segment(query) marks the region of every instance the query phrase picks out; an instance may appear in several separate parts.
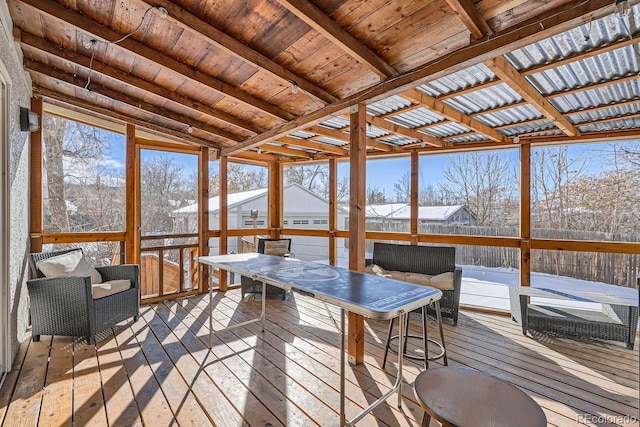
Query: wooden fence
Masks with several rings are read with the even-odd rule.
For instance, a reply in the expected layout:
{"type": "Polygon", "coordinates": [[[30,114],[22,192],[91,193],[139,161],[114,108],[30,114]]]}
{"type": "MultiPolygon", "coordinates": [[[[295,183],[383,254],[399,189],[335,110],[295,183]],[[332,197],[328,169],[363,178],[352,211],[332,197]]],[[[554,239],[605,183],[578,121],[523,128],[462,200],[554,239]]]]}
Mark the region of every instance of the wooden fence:
{"type": "MultiPolygon", "coordinates": [[[[546,273],[628,287],[636,287],[638,274],[640,270],[640,255],[632,254],[539,250],[531,250],[531,272],[546,273]]],[[[519,249],[511,248],[487,246],[451,245],[456,247],[456,263],[466,265],[479,265],[489,267],[519,267],[519,249]]],[[[640,233],[621,236],[610,233],[536,228],[532,230],[532,238],[595,241],[617,241],[640,242],[640,233]]],[[[442,234],[496,237],[516,237],[520,231],[515,227],[451,226],[429,224],[420,226],[419,232],[427,234],[442,234]]],[[[408,232],[406,224],[367,224],[367,231],[408,232]]],[[[367,240],[366,251],[373,251],[373,241],[367,240]]]]}

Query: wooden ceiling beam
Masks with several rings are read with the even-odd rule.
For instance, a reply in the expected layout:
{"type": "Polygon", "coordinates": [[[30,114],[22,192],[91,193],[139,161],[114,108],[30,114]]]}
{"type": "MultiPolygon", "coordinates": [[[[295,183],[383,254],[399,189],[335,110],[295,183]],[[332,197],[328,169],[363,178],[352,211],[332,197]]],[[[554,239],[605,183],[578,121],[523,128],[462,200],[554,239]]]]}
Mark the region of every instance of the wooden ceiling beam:
{"type": "MultiPolygon", "coordinates": [[[[328,128],[321,126],[313,126],[305,130],[307,131],[328,137],[334,139],[341,141],[350,142],[350,135],[341,130],[328,128]]],[[[367,137],[367,147],[370,148],[382,151],[391,151],[394,149],[391,145],[381,142],[375,140],[367,137]]]]}
{"type": "MultiPolygon", "coordinates": [[[[99,95],[126,105],[139,110],[177,122],[187,133],[191,118],[187,117],[183,115],[159,108],[148,103],[131,97],[116,90],[93,83],[90,91],[84,88],[86,80],[70,74],[58,69],[52,69],[49,65],[25,58],[24,63],[25,69],[59,81],[72,86],[76,89],[84,92],[88,95],[83,98],[85,102],[89,101],[90,96],[99,95]]],[[[230,141],[240,142],[241,137],[222,130],[209,125],[201,124],[198,128],[194,128],[218,138],[225,139],[218,142],[222,145],[230,145],[230,141]]]]}
{"type": "Polygon", "coordinates": [[[444,145],[444,141],[434,137],[400,125],[392,123],[384,119],[371,115],[367,115],[367,120],[374,126],[392,133],[404,136],[420,141],[424,141],[426,144],[439,147],[444,145]]]}
{"type": "Polygon", "coordinates": [[[377,84],[289,122],[276,126],[261,134],[247,139],[231,148],[223,149],[221,155],[228,155],[256,146],[265,141],[283,136],[324,120],[328,116],[337,114],[360,102],[374,102],[466,68],[538,41],[571,29],[589,19],[594,20],[609,15],[611,11],[611,0],[606,0],[569,0],[561,6],[543,12],[517,24],[515,28],[509,27],[495,34],[488,40],[482,40],[449,53],[444,57],[437,58],[397,77],[377,84]]]}
{"type": "Polygon", "coordinates": [[[492,128],[465,114],[455,109],[447,104],[416,89],[414,89],[402,93],[401,95],[406,97],[415,102],[453,122],[460,124],[467,128],[484,135],[491,140],[498,142],[503,142],[505,137],[492,128]]]}
{"type": "MultiPolygon", "coordinates": [[[[244,151],[233,156],[233,160],[240,160],[244,163],[250,164],[258,166],[264,166],[264,162],[271,163],[275,163],[280,160],[279,156],[273,154],[265,153],[259,153],[252,151],[244,151]]],[[[232,159],[229,160],[232,161],[232,159]]]]}
{"type": "Polygon", "coordinates": [[[218,145],[205,139],[187,133],[182,130],[171,129],[164,126],[160,126],[147,121],[137,119],[127,115],[119,113],[111,109],[94,105],[76,97],[71,97],[60,93],[48,88],[41,86],[36,82],[34,82],[34,93],[48,100],[57,101],[63,105],[67,105],[72,106],[81,111],[88,111],[94,114],[116,120],[124,124],[130,123],[142,128],[170,137],[195,146],[205,146],[211,148],[217,153],[221,149],[218,145]]]}
{"type": "Polygon", "coordinates": [[[264,151],[262,152],[267,152],[292,156],[305,158],[312,159],[314,154],[307,151],[297,149],[293,149],[288,147],[275,145],[269,143],[265,143],[258,147],[264,151]]]}
{"type": "Polygon", "coordinates": [[[168,18],[182,28],[199,36],[231,55],[253,65],[290,84],[294,83],[301,89],[326,103],[335,102],[337,98],[322,88],[290,71],[286,68],[270,59],[210,24],[205,22],[168,0],[142,0],[151,7],[163,6],[168,12],[168,18]]]}
{"type": "Polygon", "coordinates": [[[445,0],[455,13],[456,12],[463,23],[469,30],[475,39],[480,39],[486,36],[493,34],[493,32],[478,10],[475,6],[472,0],[445,0]]]}
{"type": "Polygon", "coordinates": [[[344,156],[348,155],[349,151],[344,148],[330,144],[313,141],[310,139],[302,139],[284,136],[273,140],[276,142],[299,147],[313,149],[319,151],[327,152],[335,154],[344,156]]]}
{"type": "MultiPolygon", "coordinates": [[[[214,109],[196,100],[181,95],[176,92],[165,89],[153,83],[106,65],[94,57],[92,68],[92,73],[101,75],[128,85],[133,86],[144,92],[161,97],[201,115],[205,114],[211,117],[255,134],[265,131],[260,127],[231,115],[214,109]]],[[[69,50],[60,49],[60,47],[36,36],[26,33],[22,31],[18,40],[26,51],[33,49],[61,59],[74,65],[89,70],[91,58],[69,50]]]]}
{"type": "Polygon", "coordinates": [[[516,92],[556,125],[560,129],[569,136],[579,136],[580,132],[541,94],[502,56],[499,56],[484,62],[500,79],[506,83],[516,92]]]}
{"type": "Polygon", "coordinates": [[[341,141],[349,142],[349,135],[344,132],[345,131],[339,130],[317,125],[315,125],[305,129],[305,132],[308,132],[328,137],[336,140],[341,141]]]}
{"type": "Polygon", "coordinates": [[[277,0],[280,4],[336,45],[367,67],[383,79],[400,75],[397,71],[376,54],[325,14],[311,2],[307,0],[277,0]]]}
{"type": "MultiPolygon", "coordinates": [[[[197,70],[131,38],[127,38],[114,46],[151,62],[161,67],[179,74],[184,78],[200,83],[221,94],[229,97],[250,107],[264,112],[272,116],[286,121],[294,119],[295,115],[265,101],[240,90],[211,76],[197,70]]],[[[60,21],[103,40],[118,40],[123,35],[115,31],[89,19],[85,16],[75,12],[55,2],[44,0],[15,0],[16,4],[22,4],[36,10],[40,13],[60,21]]]]}

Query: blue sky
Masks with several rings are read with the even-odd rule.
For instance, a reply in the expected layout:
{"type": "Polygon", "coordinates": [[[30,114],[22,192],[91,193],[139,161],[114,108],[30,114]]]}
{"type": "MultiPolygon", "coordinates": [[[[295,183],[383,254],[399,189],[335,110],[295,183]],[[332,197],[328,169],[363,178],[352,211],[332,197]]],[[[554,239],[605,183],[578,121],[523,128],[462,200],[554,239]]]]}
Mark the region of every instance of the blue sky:
{"type": "MultiPolygon", "coordinates": [[[[366,174],[367,186],[384,190],[386,197],[393,198],[395,194],[394,184],[401,179],[404,173],[410,169],[410,159],[407,157],[374,158],[368,161],[366,174]]],[[[568,151],[570,159],[583,155],[591,158],[588,164],[588,170],[592,173],[598,173],[608,168],[606,160],[612,151],[612,144],[601,143],[570,145],[568,151]]],[[[444,171],[448,163],[448,154],[420,156],[420,186],[425,186],[431,183],[435,188],[439,182],[444,181],[444,171]]],[[[107,148],[105,153],[114,168],[124,168],[125,145],[125,139],[123,135],[104,131],[107,148]]],[[[175,153],[173,155],[175,163],[181,166],[187,176],[197,169],[197,159],[195,155],[175,153]]],[[[519,150],[516,147],[500,151],[517,167],[519,159],[519,150]]],[[[162,154],[162,151],[150,150],[141,150],[141,160],[146,161],[162,154]]],[[[338,168],[338,178],[348,177],[349,161],[340,161],[338,168]]],[[[213,162],[211,173],[217,172],[217,162],[213,162]]],[[[532,151],[538,149],[533,147],[532,151]]]]}

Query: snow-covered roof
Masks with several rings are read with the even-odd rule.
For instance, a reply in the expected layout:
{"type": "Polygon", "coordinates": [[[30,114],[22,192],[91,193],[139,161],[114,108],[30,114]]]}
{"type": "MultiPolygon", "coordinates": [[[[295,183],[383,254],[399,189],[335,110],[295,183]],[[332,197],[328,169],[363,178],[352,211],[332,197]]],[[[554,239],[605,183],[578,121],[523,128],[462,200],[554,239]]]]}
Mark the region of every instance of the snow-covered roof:
{"type": "MultiPolygon", "coordinates": [[[[458,211],[464,207],[464,205],[450,205],[446,206],[420,206],[418,209],[418,217],[420,220],[437,221],[445,221],[458,211]]],[[[391,213],[388,217],[390,219],[410,219],[410,212],[411,210],[409,204],[391,213]]]]}
{"type": "Polygon", "coordinates": [[[392,203],[388,204],[370,204],[366,206],[365,216],[369,218],[370,217],[387,217],[397,210],[410,205],[404,203],[392,203]]]}
{"type": "MultiPolygon", "coordinates": [[[[228,203],[228,207],[231,208],[239,204],[241,204],[249,200],[267,193],[268,189],[266,188],[260,188],[262,189],[257,189],[234,193],[229,193],[227,197],[228,203]]],[[[184,207],[173,211],[173,214],[180,215],[197,214],[198,210],[198,202],[184,207]]],[[[219,210],[220,206],[220,196],[215,196],[210,198],[209,199],[209,212],[215,212],[219,210]]]]}
{"type": "MultiPolygon", "coordinates": [[[[228,194],[228,208],[233,208],[255,199],[263,196],[267,194],[268,190],[267,188],[256,189],[228,194]]],[[[196,215],[198,211],[198,203],[195,203],[173,211],[173,215],[196,215]]],[[[322,200],[327,203],[327,201],[318,195],[296,183],[290,183],[283,188],[286,193],[288,189],[297,188],[302,190],[303,194],[307,194],[311,197],[322,200]]],[[[209,199],[209,213],[214,213],[218,211],[220,207],[220,196],[214,196],[209,199]]],[[[344,213],[348,212],[342,207],[338,207],[339,212],[344,213]]]]}

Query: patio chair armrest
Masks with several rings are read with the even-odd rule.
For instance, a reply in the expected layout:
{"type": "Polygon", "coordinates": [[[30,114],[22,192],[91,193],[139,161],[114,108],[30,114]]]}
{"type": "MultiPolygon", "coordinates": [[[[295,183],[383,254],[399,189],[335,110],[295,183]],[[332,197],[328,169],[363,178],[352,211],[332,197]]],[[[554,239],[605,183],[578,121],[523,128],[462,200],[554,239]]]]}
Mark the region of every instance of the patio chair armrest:
{"type": "Polygon", "coordinates": [[[139,286],[139,266],[136,264],[122,264],[124,265],[119,265],[100,267],[95,268],[102,274],[103,281],[118,280],[127,279],[131,281],[132,287],[137,289],[139,286]]]}

